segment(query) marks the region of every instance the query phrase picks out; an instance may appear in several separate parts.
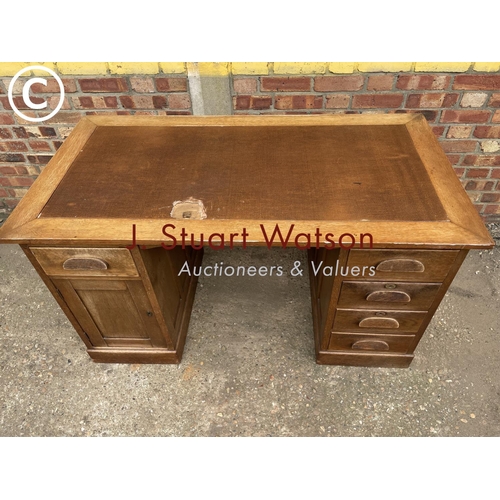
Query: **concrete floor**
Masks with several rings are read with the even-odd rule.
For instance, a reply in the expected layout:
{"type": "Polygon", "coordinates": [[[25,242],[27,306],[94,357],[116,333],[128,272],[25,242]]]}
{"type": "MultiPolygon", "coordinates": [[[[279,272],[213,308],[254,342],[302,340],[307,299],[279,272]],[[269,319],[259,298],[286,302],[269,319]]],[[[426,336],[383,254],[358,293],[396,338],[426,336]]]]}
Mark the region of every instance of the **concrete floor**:
{"type": "MultiPolygon", "coordinates": [[[[323,366],[315,365],[308,277],[200,278],[183,361],[180,365],[125,365],[92,363],[82,342],[20,249],[16,246],[0,245],[0,370],[1,384],[0,435],[8,436],[500,436],[500,300],[500,248],[471,252],[438,310],[416,352],[416,357],[409,369],[389,369],[323,366]]],[[[204,264],[223,261],[227,265],[281,265],[290,270],[297,259],[305,263],[305,254],[297,250],[240,249],[226,252],[206,252],[204,264]]]]}

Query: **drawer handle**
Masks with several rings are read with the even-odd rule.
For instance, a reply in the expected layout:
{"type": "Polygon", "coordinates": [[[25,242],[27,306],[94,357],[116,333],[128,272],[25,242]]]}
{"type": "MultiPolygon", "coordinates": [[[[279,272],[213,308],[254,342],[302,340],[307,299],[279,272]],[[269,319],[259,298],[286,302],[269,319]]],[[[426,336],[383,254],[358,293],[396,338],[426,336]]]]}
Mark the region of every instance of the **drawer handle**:
{"type": "Polygon", "coordinates": [[[381,302],[394,302],[405,303],[411,301],[411,297],[406,292],[402,291],[375,291],[366,296],[366,301],[381,302]]]}
{"type": "Polygon", "coordinates": [[[67,270],[105,270],[109,268],[106,262],[100,259],[96,258],[68,258],[63,264],[63,268],[67,270]]]}
{"type": "Polygon", "coordinates": [[[360,321],[359,327],[366,328],[390,328],[395,329],[399,328],[399,323],[396,319],[392,318],[378,317],[368,317],[360,321]]]}
{"type": "Polygon", "coordinates": [[[376,271],[389,272],[424,272],[425,268],[423,264],[420,261],[412,259],[388,259],[390,260],[385,260],[379,263],[376,268],[376,271]]]}
{"type": "Polygon", "coordinates": [[[386,342],[379,340],[361,340],[354,343],[351,347],[352,349],[361,350],[370,350],[387,351],[389,350],[389,346],[386,342]]]}

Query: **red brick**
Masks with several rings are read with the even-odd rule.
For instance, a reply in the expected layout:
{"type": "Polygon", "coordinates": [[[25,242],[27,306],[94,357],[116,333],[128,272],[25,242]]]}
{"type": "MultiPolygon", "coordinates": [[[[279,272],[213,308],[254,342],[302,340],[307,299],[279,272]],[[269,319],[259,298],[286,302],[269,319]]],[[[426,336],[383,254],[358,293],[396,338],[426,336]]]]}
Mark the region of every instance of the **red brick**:
{"type": "Polygon", "coordinates": [[[467,172],[466,177],[471,178],[484,178],[488,177],[490,170],[489,168],[469,168],[467,172]]]}
{"type": "Polygon", "coordinates": [[[453,153],[456,152],[471,152],[475,150],[478,141],[470,140],[443,140],[439,142],[441,146],[445,152],[453,153]]]}
{"type": "Polygon", "coordinates": [[[53,144],[56,151],[60,148],[61,145],[62,147],[63,142],[59,141],[53,141],[53,144]]]}
{"type": "Polygon", "coordinates": [[[15,208],[19,202],[21,200],[19,199],[5,199],[5,204],[10,208],[15,208]]]}
{"type": "Polygon", "coordinates": [[[484,213],[489,214],[495,214],[500,213],[500,205],[496,204],[498,205],[486,205],[484,211],[484,213]]]}
{"type": "Polygon", "coordinates": [[[39,130],[42,136],[47,137],[54,137],[57,135],[54,128],[50,127],[41,127],[43,126],[39,127],[39,130]]]}
{"type": "Polygon", "coordinates": [[[495,123],[500,123],[500,110],[496,110],[492,118],[492,122],[495,123]]]}
{"type": "Polygon", "coordinates": [[[39,152],[47,151],[51,152],[53,150],[52,149],[49,142],[45,141],[39,141],[31,140],[33,141],[29,141],[30,148],[35,151],[41,151],[39,152]]]}
{"type": "Polygon", "coordinates": [[[340,108],[348,108],[350,100],[350,95],[346,94],[332,94],[326,96],[326,103],[325,107],[329,109],[340,108]]]}
{"type": "Polygon", "coordinates": [[[484,193],[481,198],[481,202],[494,203],[495,203],[500,201],[500,193],[484,193]]]}
{"type": "Polygon", "coordinates": [[[18,166],[17,165],[16,170],[19,175],[28,175],[28,171],[26,167],[24,166],[18,166]]]}
{"type": "Polygon", "coordinates": [[[477,162],[478,155],[465,155],[465,156],[462,162],[462,165],[465,165],[470,166],[475,165],[476,160],[477,162]]]}
{"type": "Polygon", "coordinates": [[[442,106],[443,107],[445,108],[454,106],[458,100],[459,96],[459,94],[455,93],[447,93],[443,101],[442,106]]]}
{"type": "MultiPolygon", "coordinates": [[[[47,78],[47,84],[46,86],[39,83],[36,83],[31,86],[31,91],[34,93],[60,93],[60,88],[58,82],[53,78],[47,78]]],[[[65,93],[73,93],[77,91],[75,79],[62,79],[64,89],[65,93]]]]}
{"type": "Polygon", "coordinates": [[[73,98],[73,103],[76,109],[89,108],[94,108],[94,104],[93,100],[91,96],[82,96],[77,98],[73,98]]]}
{"type": "Polygon", "coordinates": [[[374,76],[369,76],[367,86],[367,90],[383,91],[387,90],[391,90],[394,82],[394,76],[390,75],[372,75],[374,76]]]}
{"type": "Polygon", "coordinates": [[[259,96],[243,95],[239,95],[234,98],[234,106],[236,110],[244,110],[253,109],[255,110],[270,109],[272,102],[272,96],[259,96]]]}
{"type": "Polygon", "coordinates": [[[275,98],[275,109],[285,110],[294,109],[321,109],[323,104],[323,100],[321,96],[309,95],[277,95],[275,98]]]}
{"type": "Polygon", "coordinates": [[[10,130],[6,128],[0,128],[0,138],[3,139],[10,139],[12,138],[12,134],[10,130]]]}
{"type": "Polygon", "coordinates": [[[46,155],[30,155],[27,157],[29,162],[35,164],[40,164],[44,165],[48,163],[52,158],[52,156],[46,155]]]}
{"type": "Polygon", "coordinates": [[[475,130],[473,135],[476,137],[481,138],[500,138],[500,126],[477,126],[475,130]]]}
{"type": "Polygon", "coordinates": [[[364,82],[364,77],[360,75],[356,75],[352,76],[319,76],[315,78],[314,85],[314,90],[319,92],[346,91],[356,91],[362,89],[364,82]]]}
{"type": "Polygon", "coordinates": [[[29,138],[30,136],[24,127],[13,127],[13,130],[17,138],[26,139],[24,138],[29,138]]]}
{"type": "Polygon", "coordinates": [[[445,128],[444,126],[435,126],[431,127],[433,132],[436,137],[440,137],[443,135],[445,128]]]}
{"type": "Polygon", "coordinates": [[[457,102],[459,94],[435,93],[424,93],[422,94],[410,94],[407,99],[406,107],[411,107],[416,108],[418,107],[429,108],[427,107],[434,108],[451,107],[457,102]]]}
{"type": "Polygon", "coordinates": [[[441,122],[446,123],[483,123],[487,121],[490,116],[490,112],[485,110],[444,110],[441,117],[441,122]]]}
{"type": "Polygon", "coordinates": [[[20,141],[7,141],[0,143],[0,146],[4,145],[4,147],[3,151],[12,152],[21,152],[28,151],[28,149],[25,143],[20,141]]]}
{"type": "MultiPolygon", "coordinates": [[[[14,96],[13,101],[18,110],[32,110],[24,101],[23,96],[14,96]]],[[[9,110],[13,109],[7,97],[0,97],[0,102],[2,102],[4,109],[9,110]]],[[[35,104],[40,104],[45,102],[45,99],[41,97],[37,97],[31,96],[31,101],[35,104]]]]}
{"type": "Polygon", "coordinates": [[[60,123],[76,124],[81,119],[82,115],[80,112],[59,111],[56,115],[49,119],[43,123],[49,124],[60,123]]]}
{"type": "Polygon", "coordinates": [[[23,187],[30,186],[33,184],[34,180],[30,177],[13,177],[10,179],[12,187],[23,187]]]}
{"type": "MultiPolygon", "coordinates": [[[[500,179],[500,168],[492,168],[491,175],[491,177],[496,179],[500,179]]],[[[498,190],[500,187],[500,182],[497,187],[498,190]]]]}
{"type": "Polygon", "coordinates": [[[368,95],[354,95],[352,107],[355,108],[393,108],[401,106],[403,99],[403,94],[374,94],[368,95]]]}
{"type": "Polygon", "coordinates": [[[0,113],[0,124],[3,125],[12,125],[15,123],[13,117],[14,116],[10,113],[0,113]]]}
{"type": "Polygon", "coordinates": [[[167,99],[165,96],[161,95],[154,95],[153,97],[152,95],[153,103],[155,109],[163,109],[167,107],[167,99]]]}
{"type": "Polygon", "coordinates": [[[15,168],[10,166],[0,166],[0,174],[7,175],[13,175],[17,174],[17,172],[15,168]]]}
{"type": "Polygon", "coordinates": [[[500,93],[493,93],[490,98],[488,105],[491,107],[500,107],[500,93]]]}
{"type": "Polygon", "coordinates": [[[125,108],[132,109],[140,108],[144,109],[145,108],[149,108],[153,109],[154,107],[152,99],[152,96],[120,96],[119,98],[121,103],[125,108]]]}
{"type": "Polygon", "coordinates": [[[454,167],[454,170],[456,174],[459,178],[464,174],[465,170],[465,168],[459,167],[454,167]]]}
{"type": "Polygon", "coordinates": [[[261,90],[266,91],[311,91],[311,77],[261,77],[261,90]]]}
{"type": "Polygon", "coordinates": [[[128,87],[127,82],[125,78],[87,78],[78,80],[82,92],[108,92],[106,93],[123,92],[128,91],[128,87]]]}
{"type": "Polygon", "coordinates": [[[466,90],[500,90],[500,75],[457,75],[454,80],[453,89],[466,90]]]}
{"type": "Polygon", "coordinates": [[[191,115],[191,113],[190,111],[172,110],[168,110],[168,109],[164,111],[166,115],[180,115],[184,116],[191,115]]]}
{"type": "Polygon", "coordinates": [[[191,107],[191,103],[189,94],[168,94],[168,107],[171,109],[188,109],[191,107]]]}
{"type": "Polygon", "coordinates": [[[404,90],[444,90],[448,88],[451,80],[451,76],[435,75],[428,74],[430,75],[402,75],[398,77],[396,88],[404,90]]]}
{"type": "Polygon", "coordinates": [[[233,85],[235,93],[247,94],[251,94],[257,91],[257,78],[235,78],[233,81],[233,85]]]}
{"type": "Polygon", "coordinates": [[[25,159],[24,155],[15,153],[4,153],[0,154],[0,162],[23,162],[26,160],[25,159]]]}
{"type": "Polygon", "coordinates": [[[4,198],[9,196],[9,195],[5,189],[0,189],[0,198],[4,198]]]}
{"type": "Polygon", "coordinates": [[[452,154],[448,154],[446,155],[451,164],[454,165],[458,164],[460,159],[461,155],[452,154]]]}
{"type": "Polygon", "coordinates": [[[187,92],[187,78],[170,78],[160,77],[155,79],[157,91],[162,92],[187,92]]]}

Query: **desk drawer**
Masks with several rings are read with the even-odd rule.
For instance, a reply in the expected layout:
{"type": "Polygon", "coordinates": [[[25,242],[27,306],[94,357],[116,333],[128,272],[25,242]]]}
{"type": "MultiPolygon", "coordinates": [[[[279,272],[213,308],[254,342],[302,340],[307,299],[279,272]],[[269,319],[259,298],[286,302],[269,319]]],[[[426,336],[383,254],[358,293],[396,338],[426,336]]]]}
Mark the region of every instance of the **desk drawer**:
{"type": "Polygon", "coordinates": [[[390,334],[411,333],[416,333],[419,329],[422,322],[428,313],[426,312],[383,310],[371,310],[337,309],[332,330],[337,331],[341,331],[367,333],[386,333],[390,334]]]}
{"type": "Polygon", "coordinates": [[[344,281],[342,285],[341,291],[338,303],[338,307],[352,309],[388,309],[422,311],[427,311],[430,307],[442,283],[385,282],[380,282],[344,281]]]}
{"type": "Polygon", "coordinates": [[[337,351],[366,352],[393,352],[404,353],[408,352],[411,344],[414,340],[416,336],[390,335],[383,335],[340,333],[332,333],[330,338],[329,349],[337,351]]]}
{"type": "Polygon", "coordinates": [[[63,277],[67,276],[118,277],[139,277],[138,272],[130,252],[124,248],[63,248],[31,247],[30,249],[46,274],[50,276],[58,276],[63,277]]]}
{"type": "Polygon", "coordinates": [[[448,273],[459,252],[458,250],[429,250],[389,249],[387,250],[350,250],[348,260],[348,265],[350,272],[355,265],[361,270],[365,267],[375,267],[375,276],[362,275],[358,278],[349,276],[349,280],[390,281],[442,282],[448,273]]]}

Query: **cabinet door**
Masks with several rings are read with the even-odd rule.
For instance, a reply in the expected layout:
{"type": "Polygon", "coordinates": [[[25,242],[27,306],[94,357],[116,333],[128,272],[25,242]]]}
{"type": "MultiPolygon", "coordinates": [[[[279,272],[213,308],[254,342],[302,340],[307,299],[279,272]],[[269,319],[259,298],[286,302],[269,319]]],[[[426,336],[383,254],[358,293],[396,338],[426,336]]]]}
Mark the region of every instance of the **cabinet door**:
{"type": "Polygon", "coordinates": [[[90,340],[94,347],[119,347],[138,348],[167,347],[141,280],[77,279],[53,279],[54,283],[90,340]]]}

